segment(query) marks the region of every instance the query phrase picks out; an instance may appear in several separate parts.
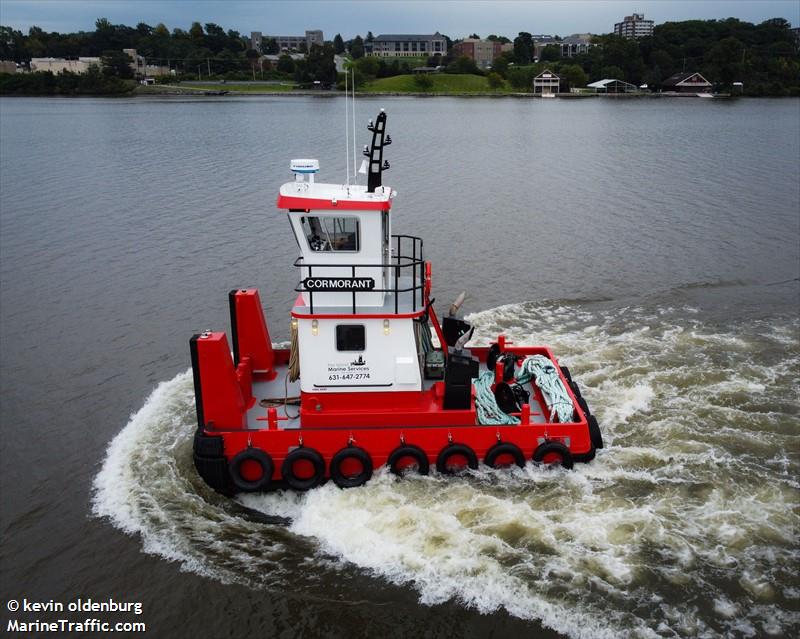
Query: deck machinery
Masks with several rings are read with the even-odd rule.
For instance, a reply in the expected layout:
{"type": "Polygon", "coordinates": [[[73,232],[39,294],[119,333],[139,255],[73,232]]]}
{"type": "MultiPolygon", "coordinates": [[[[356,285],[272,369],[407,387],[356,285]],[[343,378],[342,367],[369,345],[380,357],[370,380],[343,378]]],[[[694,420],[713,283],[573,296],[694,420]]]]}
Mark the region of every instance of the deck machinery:
{"type": "Polygon", "coordinates": [[[396,192],[382,184],[382,173],[390,167],[382,155],[392,138],[386,134],[386,115],[383,111],[369,124],[373,144],[364,147],[368,185],[316,183],[317,160],[292,160],[293,181],[281,186],[276,207],[286,211],[301,254],[294,263],[300,273],[295,304],[291,310],[292,348],[274,348],[256,288],[230,291],[231,344],[223,332],[207,331],[190,339],[198,422],[193,459],[201,477],[219,492],[260,491],[282,486],[305,491],[331,479],[342,487],[360,486],[369,480],[374,468],[387,464],[398,475],[412,470],[426,475],[433,465],[440,473],[452,473],[484,463],[493,467],[524,465],[527,461],[571,467],[574,461],[590,461],[602,443],[600,431],[568,369],[559,366],[549,347],[513,345],[501,336],[489,347],[464,348],[472,327],[456,317],[437,318],[431,295],[431,264],[424,259],[422,238],[391,233],[391,209],[396,192]],[[572,404],[571,420],[556,422],[537,383],[515,384],[513,374],[523,357],[540,354],[552,362],[572,404]],[[480,423],[475,383],[484,365],[492,371],[497,405],[518,424],[480,423]]]}

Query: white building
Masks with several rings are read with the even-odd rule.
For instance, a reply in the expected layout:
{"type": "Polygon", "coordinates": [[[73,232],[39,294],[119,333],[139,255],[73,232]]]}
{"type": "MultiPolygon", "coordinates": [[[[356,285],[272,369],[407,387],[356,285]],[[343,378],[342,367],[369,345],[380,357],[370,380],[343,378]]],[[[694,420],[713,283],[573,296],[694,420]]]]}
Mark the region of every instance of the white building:
{"type": "Polygon", "coordinates": [[[560,89],[561,78],[547,68],[545,71],[535,77],[533,81],[533,86],[534,94],[549,95],[554,95],[559,93],[560,89]]]}
{"type": "Polygon", "coordinates": [[[654,28],[654,20],[645,20],[644,15],[635,13],[631,15],[624,17],[623,21],[615,24],[614,31],[615,35],[625,38],[631,39],[652,36],[654,28]]]}
{"type": "Polygon", "coordinates": [[[557,43],[561,48],[561,58],[569,58],[588,53],[591,48],[598,45],[592,42],[593,35],[589,33],[583,34],[574,34],[566,37],[557,43]]]}
{"type": "Polygon", "coordinates": [[[431,35],[399,34],[383,34],[376,37],[372,43],[372,49],[369,55],[379,57],[400,57],[446,55],[447,51],[446,39],[438,31],[431,35]]]}
{"type": "Polygon", "coordinates": [[[81,74],[87,72],[92,65],[100,69],[101,62],[99,57],[80,57],[76,59],[71,59],[47,57],[48,58],[31,58],[30,65],[31,72],[44,72],[49,71],[55,74],[66,72],[81,74]]]}
{"type": "Polygon", "coordinates": [[[298,51],[305,45],[306,50],[310,51],[312,45],[324,46],[324,35],[322,30],[306,30],[305,35],[301,36],[262,35],[262,32],[256,31],[251,32],[250,44],[251,48],[257,51],[262,51],[262,47],[265,41],[271,39],[276,41],[280,52],[289,51],[298,51]]]}

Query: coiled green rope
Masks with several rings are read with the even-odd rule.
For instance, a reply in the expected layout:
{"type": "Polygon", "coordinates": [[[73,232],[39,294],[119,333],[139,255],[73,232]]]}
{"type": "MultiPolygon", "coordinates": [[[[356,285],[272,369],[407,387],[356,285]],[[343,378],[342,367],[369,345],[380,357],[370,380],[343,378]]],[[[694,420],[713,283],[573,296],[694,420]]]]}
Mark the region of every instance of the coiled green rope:
{"type": "MultiPolygon", "coordinates": [[[[520,384],[525,384],[532,380],[541,391],[550,414],[549,418],[552,422],[556,416],[559,423],[572,422],[574,406],[554,364],[547,358],[541,355],[527,356],[515,373],[515,381],[520,384]]],[[[482,372],[475,380],[477,423],[484,425],[496,425],[519,424],[520,420],[503,412],[498,406],[491,388],[495,376],[494,371],[487,370],[482,372]]]]}

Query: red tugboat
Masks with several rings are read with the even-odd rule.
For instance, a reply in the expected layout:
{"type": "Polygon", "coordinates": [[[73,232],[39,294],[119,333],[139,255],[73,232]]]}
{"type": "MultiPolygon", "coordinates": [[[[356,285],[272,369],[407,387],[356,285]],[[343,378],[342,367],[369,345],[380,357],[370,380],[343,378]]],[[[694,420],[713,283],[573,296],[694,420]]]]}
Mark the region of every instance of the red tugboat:
{"type": "Polygon", "coordinates": [[[295,181],[282,185],[276,207],[286,210],[301,253],[293,265],[300,270],[299,293],[291,312],[292,348],[273,348],[257,289],[230,291],[231,346],[224,332],[206,332],[190,338],[198,423],[193,457],[199,474],[212,488],[227,494],[284,487],[308,491],[330,478],[341,488],[366,484],[375,468],[386,464],[397,475],[412,470],[426,475],[432,466],[445,475],[478,466],[479,460],[489,467],[524,466],[527,460],[571,468],[575,461],[588,462],[603,445],[599,428],[570,373],[545,346],[516,346],[500,335],[490,347],[464,348],[473,331],[468,323],[455,317],[462,300],[456,302],[440,324],[431,297],[431,264],[424,259],[422,238],[392,234],[390,213],[395,192],[382,184],[382,174],[389,166],[382,156],[392,137],[386,135],[386,114],[382,111],[372,124],[372,144],[364,148],[368,185],[315,183],[317,160],[292,160],[295,181]]]}

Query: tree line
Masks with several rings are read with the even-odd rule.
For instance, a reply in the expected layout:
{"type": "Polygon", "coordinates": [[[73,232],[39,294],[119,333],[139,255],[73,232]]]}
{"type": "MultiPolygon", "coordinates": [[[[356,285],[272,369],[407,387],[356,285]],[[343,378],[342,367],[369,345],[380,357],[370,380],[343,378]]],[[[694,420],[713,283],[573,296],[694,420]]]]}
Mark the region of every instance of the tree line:
{"type": "MultiPolygon", "coordinates": [[[[531,90],[533,77],[546,66],[564,77],[570,86],[584,86],[588,82],[610,77],[657,89],[672,74],[682,71],[699,71],[720,90],[729,89],[733,82],[743,82],[746,95],[800,95],[800,61],[797,42],[788,22],[782,19],[768,20],[758,25],[732,18],[724,20],[669,22],[656,26],[652,37],[630,40],[610,35],[593,36],[593,45],[587,53],[563,59],[558,42],[537,51],[532,34],[521,31],[514,40],[491,34],[488,39],[512,44],[512,49],[494,60],[488,83],[496,87],[506,82],[519,91],[531,90]]],[[[334,54],[349,54],[356,75],[356,87],[372,79],[409,73],[419,61],[365,57],[366,48],[374,38],[372,32],[345,41],[339,33],[322,47],[313,46],[302,61],[283,54],[274,65],[262,62],[262,54],[279,53],[276,41],[266,37],[259,51],[251,49],[250,40],[235,30],[226,30],[217,24],[193,22],[188,30],[140,23],[133,27],[111,24],[106,18],[97,19],[94,31],[62,34],[31,27],[26,35],[9,27],[0,26],[0,59],[24,63],[35,57],[103,57],[102,71],[86,81],[63,81],[64,92],[96,90],[104,81],[117,92],[126,85],[111,81],[131,78],[122,49],[133,48],[150,63],[170,67],[176,75],[173,79],[213,77],[237,80],[259,77],[265,79],[293,79],[302,85],[318,82],[329,87],[342,80],[334,65],[334,54]]],[[[428,58],[424,64],[440,67],[446,73],[485,74],[470,58],[454,56],[453,42],[447,37],[448,55],[428,58]]],[[[43,86],[58,86],[58,81],[36,80],[43,86]]]]}
{"type": "MultiPolygon", "coordinates": [[[[581,82],[581,70],[589,82],[605,78],[617,78],[637,85],[646,84],[651,88],[659,88],[665,80],[675,73],[699,71],[720,90],[729,90],[734,82],[743,82],[745,95],[800,95],[800,59],[797,40],[787,21],[780,18],[765,21],[757,25],[730,18],[725,20],[669,22],[655,26],[653,36],[634,40],[610,35],[594,36],[589,52],[567,59],[561,58],[561,46],[557,43],[543,47],[538,61],[557,73],[566,71],[575,81],[581,82]]],[[[513,42],[514,50],[495,61],[494,70],[513,83],[530,87],[526,73],[512,68],[532,64],[534,57],[534,44],[530,33],[521,32],[513,42]]],[[[541,66],[529,68],[530,80],[541,66]]]]}

